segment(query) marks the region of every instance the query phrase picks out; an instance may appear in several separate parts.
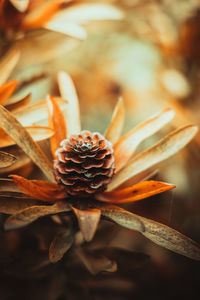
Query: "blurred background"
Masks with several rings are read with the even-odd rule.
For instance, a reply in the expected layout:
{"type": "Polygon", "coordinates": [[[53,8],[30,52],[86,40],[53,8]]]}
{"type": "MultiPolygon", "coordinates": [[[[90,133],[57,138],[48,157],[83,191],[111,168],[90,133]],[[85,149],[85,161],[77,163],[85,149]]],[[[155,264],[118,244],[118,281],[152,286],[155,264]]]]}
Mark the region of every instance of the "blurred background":
{"type": "MultiPolygon", "coordinates": [[[[125,132],[146,118],[166,107],[172,107],[176,113],[174,120],[157,134],[147,139],[141,146],[139,150],[147,148],[173,129],[186,124],[200,124],[200,4],[199,0],[110,0],[97,2],[114,5],[122,14],[117,20],[101,20],[83,23],[87,33],[87,38],[81,40],[62,33],[39,28],[25,32],[16,38],[10,38],[10,28],[2,30],[0,42],[2,61],[14,48],[21,52],[8,79],[18,78],[20,85],[14,97],[20,97],[32,92],[32,102],[44,99],[48,93],[58,96],[57,72],[61,70],[67,71],[72,77],[79,97],[83,128],[103,133],[110,120],[115,105],[120,95],[125,99],[126,115],[125,132]]],[[[137,233],[106,223],[101,226],[110,229],[106,243],[111,248],[104,251],[109,257],[119,263],[117,273],[103,273],[93,276],[80,264],[70,265],[67,255],[62,262],[55,265],[38,277],[14,276],[8,269],[1,277],[2,299],[45,299],[49,300],[76,299],[182,299],[198,297],[200,280],[199,273],[200,263],[173,253],[153,244],[137,233]],[[5,283],[9,277],[16,295],[12,296],[5,283]]],[[[176,184],[176,189],[126,206],[128,210],[169,225],[200,243],[200,203],[199,199],[200,189],[199,181],[200,169],[200,137],[199,132],[194,140],[181,152],[160,165],[156,179],[176,184]]],[[[12,240],[12,232],[5,236],[2,231],[2,240],[12,240]]],[[[30,234],[27,228],[22,233],[26,237],[30,234]]],[[[103,239],[100,228],[97,238],[103,239]]],[[[41,225],[47,226],[45,219],[41,225]]],[[[87,1],[74,1],[83,4],[87,1]]]]}

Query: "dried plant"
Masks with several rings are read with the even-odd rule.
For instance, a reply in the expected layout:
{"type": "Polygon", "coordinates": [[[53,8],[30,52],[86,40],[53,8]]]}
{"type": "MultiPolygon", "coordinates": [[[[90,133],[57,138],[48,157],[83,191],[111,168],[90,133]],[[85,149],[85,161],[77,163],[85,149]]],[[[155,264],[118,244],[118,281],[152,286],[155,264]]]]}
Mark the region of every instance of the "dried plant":
{"type": "MultiPolygon", "coordinates": [[[[167,109],[140,124],[122,137],[120,135],[124,119],[124,108],[122,98],[117,104],[110,123],[103,137],[98,133],[91,133],[87,131],[81,131],[78,100],[74,86],[69,76],[62,71],[59,75],[59,84],[62,97],[67,100],[67,121],[63,116],[56,98],[48,96],[47,101],[49,116],[49,124],[56,133],[50,139],[52,154],[56,158],[54,162],[54,167],[27,131],[11,113],[1,106],[0,111],[0,125],[44,173],[51,182],[38,180],[29,180],[20,176],[12,175],[13,181],[8,180],[9,188],[4,180],[4,191],[11,189],[16,193],[12,201],[2,203],[1,212],[13,214],[6,221],[5,226],[7,230],[23,227],[43,216],[52,215],[59,223],[59,216],[73,212],[76,216],[83,236],[86,241],[91,241],[97,229],[101,216],[113,222],[130,229],[136,230],[155,243],[173,251],[194,259],[200,260],[200,248],[195,242],[173,229],[154,221],[129,212],[113,204],[122,204],[136,201],[174,188],[174,185],[152,180],[146,181],[154,172],[152,167],[174,154],[182,148],[193,138],[197,131],[197,127],[193,125],[187,125],[171,133],[152,147],[132,158],[133,154],[138,146],[144,139],[153,134],[161,128],[173,118],[174,114],[171,109],[167,109]],[[114,167],[116,172],[113,177],[114,167]]],[[[50,260],[54,262],[62,258],[63,254],[70,248],[74,240],[74,231],[73,226],[71,231],[68,227],[56,236],[50,247],[50,260]]]]}

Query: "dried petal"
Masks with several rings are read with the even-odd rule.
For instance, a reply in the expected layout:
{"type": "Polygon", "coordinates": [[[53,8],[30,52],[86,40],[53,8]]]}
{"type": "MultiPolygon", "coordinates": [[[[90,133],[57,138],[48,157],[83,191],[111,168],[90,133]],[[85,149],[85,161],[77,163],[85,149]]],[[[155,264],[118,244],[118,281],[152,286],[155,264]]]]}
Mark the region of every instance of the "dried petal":
{"type": "Polygon", "coordinates": [[[0,86],[4,84],[10,75],[17,64],[20,56],[20,53],[17,47],[16,46],[12,46],[9,51],[8,50],[5,56],[4,56],[0,62],[0,86]]]}
{"type": "Polygon", "coordinates": [[[101,213],[99,209],[87,209],[81,210],[72,206],[72,208],[78,220],[81,231],[85,240],[87,241],[91,241],[97,229],[98,224],[100,219],[101,213]]]}
{"type": "Polygon", "coordinates": [[[14,80],[12,80],[6,83],[2,86],[0,88],[0,104],[3,105],[6,100],[12,95],[16,88],[18,84],[18,82],[15,78],[14,80]]]}
{"type": "Polygon", "coordinates": [[[51,150],[54,157],[55,153],[55,152],[60,145],[60,142],[66,138],[66,125],[65,120],[59,105],[53,96],[49,96],[48,95],[47,100],[49,115],[49,126],[53,129],[55,133],[53,137],[50,138],[51,150]]]}
{"type": "Polygon", "coordinates": [[[62,98],[67,100],[67,133],[68,137],[72,135],[73,134],[79,134],[81,130],[80,119],[79,104],[78,99],[74,85],[72,80],[68,74],[64,72],[60,72],[58,76],[58,81],[61,94],[62,98]]]}
{"type": "Polygon", "coordinates": [[[6,109],[11,110],[12,110],[12,111],[17,109],[22,108],[30,102],[31,98],[31,94],[28,94],[22,98],[12,98],[7,100],[5,104],[6,109]]]}
{"type": "Polygon", "coordinates": [[[16,159],[16,157],[8,153],[7,153],[0,151],[0,168],[8,167],[9,166],[15,163],[16,159]]]}
{"type": "Polygon", "coordinates": [[[113,143],[117,141],[120,136],[122,128],[123,128],[124,120],[125,115],[124,102],[122,98],[120,98],[114,110],[112,118],[109,125],[104,134],[105,138],[113,143]]]}
{"type": "Polygon", "coordinates": [[[137,174],[168,158],[177,152],[190,142],[197,132],[198,129],[197,126],[192,125],[188,125],[170,133],[170,134],[161,140],[155,145],[135,157],[128,163],[126,167],[113,177],[112,182],[108,184],[107,190],[110,191],[114,189],[137,174]]]}
{"type": "Polygon", "coordinates": [[[28,7],[30,0],[9,0],[16,9],[20,12],[25,12],[28,7]]]}
{"type": "Polygon", "coordinates": [[[119,190],[120,191],[105,192],[96,196],[97,199],[104,202],[114,203],[116,204],[121,203],[125,203],[137,201],[166,191],[175,188],[175,185],[171,185],[163,182],[157,181],[145,181],[134,185],[134,186],[119,190]]]}
{"type": "Polygon", "coordinates": [[[57,185],[57,184],[39,180],[28,180],[20,176],[16,175],[11,175],[12,178],[15,183],[22,191],[31,196],[42,201],[54,202],[60,199],[66,198],[66,194],[63,192],[62,188],[57,185]]]}
{"type": "Polygon", "coordinates": [[[73,235],[67,230],[63,231],[62,231],[56,235],[51,244],[49,250],[49,257],[50,261],[54,263],[62,259],[63,255],[70,249],[73,243],[73,235]]]}
{"type": "Polygon", "coordinates": [[[106,205],[96,204],[97,206],[101,211],[102,216],[104,216],[108,218],[118,224],[124,227],[138,231],[143,232],[145,230],[143,222],[135,215],[119,207],[112,205],[106,205]]]}
{"type": "Polygon", "coordinates": [[[32,206],[38,205],[38,201],[34,199],[26,199],[18,198],[10,197],[12,198],[6,197],[7,198],[1,197],[0,198],[0,212],[6,214],[15,214],[29,207],[34,207],[32,206]]]}
{"type": "Polygon", "coordinates": [[[44,154],[40,148],[33,140],[29,134],[26,130],[15,118],[11,113],[4,108],[5,107],[0,106],[0,125],[21,148],[45,174],[51,181],[54,181],[54,177],[52,167],[46,156],[44,154]]]}
{"type": "Polygon", "coordinates": [[[46,205],[38,205],[32,206],[22,210],[16,214],[11,216],[6,220],[5,225],[5,229],[8,230],[20,228],[25,226],[33,222],[39,218],[39,217],[46,216],[51,214],[55,214],[69,211],[70,209],[67,203],[63,201],[60,201],[55,203],[55,204],[50,206],[46,205]]]}
{"type": "Polygon", "coordinates": [[[127,162],[133,154],[136,149],[138,146],[142,141],[156,132],[160,129],[174,117],[174,111],[168,108],[166,109],[165,109],[160,113],[148,119],[144,122],[138,125],[129,132],[120,138],[114,145],[114,152],[116,168],[116,173],[123,167],[124,167],[127,162]]]}

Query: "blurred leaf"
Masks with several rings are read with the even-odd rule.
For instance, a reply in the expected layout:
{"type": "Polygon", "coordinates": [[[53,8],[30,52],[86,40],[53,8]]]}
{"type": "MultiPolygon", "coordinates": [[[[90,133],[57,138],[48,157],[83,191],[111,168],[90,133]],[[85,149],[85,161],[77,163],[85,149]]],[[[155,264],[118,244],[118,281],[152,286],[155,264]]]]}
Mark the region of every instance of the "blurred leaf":
{"type": "Polygon", "coordinates": [[[159,130],[174,117],[174,113],[171,109],[167,108],[168,109],[165,109],[160,113],[148,119],[142,123],[141,123],[134,128],[119,139],[114,145],[114,153],[116,169],[116,173],[120,171],[119,170],[125,166],[127,162],[133,154],[136,149],[141,142],[145,139],[153,134],[159,130]]]}
{"type": "Polygon", "coordinates": [[[8,218],[5,223],[5,229],[8,230],[20,228],[25,226],[33,222],[39,218],[45,216],[62,212],[66,212],[70,210],[69,206],[68,205],[65,201],[61,201],[57,202],[53,205],[47,206],[49,205],[36,205],[22,210],[16,214],[13,215],[8,218]]]}
{"type": "Polygon", "coordinates": [[[9,0],[16,9],[20,12],[25,12],[28,7],[30,0],[9,0]]]}
{"type": "Polygon", "coordinates": [[[109,125],[104,134],[105,138],[111,142],[113,143],[117,141],[120,136],[123,126],[124,122],[125,112],[124,106],[124,102],[122,98],[120,98],[115,108],[113,113],[112,118],[109,125]]]}
{"type": "Polygon", "coordinates": [[[87,209],[81,210],[72,206],[71,206],[78,220],[79,225],[82,233],[85,240],[88,241],[92,240],[93,237],[97,229],[101,214],[100,210],[98,209],[87,209]]]}
{"type": "Polygon", "coordinates": [[[198,129],[197,126],[192,125],[188,125],[180,128],[178,130],[174,131],[158,142],[157,144],[143,152],[139,154],[127,163],[127,165],[117,174],[113,177],[112,181],[108,185],[107,191],[111,191],[132,177],[160,162],[168,158],[177,152],[189,143],[196,134],[198,129]]]}
{"type": "Polygon", "coordinates": [[[11,113],[4,108],[5,107],[0,106],[0,125],[7,133],[22,149],[33,161],[45,174],[51,181],[55,181],[54,180],[53,170],[51,165],[47,158],[40,148],[33,140],[29,134],[26,130],[15,118],[11,113]]]}
{"type": "Polygon", "coordinates": [[[6,100],[12,95],[16,88],[18,84],[18,81],[15,79],[12,80],[6,83],[0,87],[0,104],[3,105],[6,100]]]}
{"type": "Polygon", "coordinates": [[[175,185],[173,185],[158,181],[143,181],[130,187],[116,191],[106,192],[100,194],[96,196],[97,199],[104,202],[113,203],[117,204],[118,203],[127,203],[132,202],[146,198],[166,191],[175,188],[175,185]]]}
{"type": "Polygon", "coordinates": [[[39,201],[38,201],[34,199],[22,199],[13,197],[9,198],[10,197],[3,198],[5,197],[0,197],[0,211],[1,213],[10,214],[15,214],[24,209],[28,207],[31,207],[35,205],[38,205],[39,201]]]}
{"type": "Polygon", "coordinates": [[[16,159],[16,157],[10,154],[0,151],[0,168],[8,167],[9,166],[15,163],[16,159]]]}
{"type": "Polygon", "coordinates": [[[20,53],[17,47],[15,45],[11,47],[10,50],[7,51],[5,55],[0,61],[0,86],[4,84],[10,75],[17,64],[19,60],[20,54],[20,53]]]}
{"type": "Polygon", "coordinates": [[[62,259],[63,255],[70,249],[73,243],[73,236],[70,231],[66,229],[65,231],[62,231],[56,235],[51,244],[49,250],[49,257],[50,261],[54,263],[62,259]]]}
{"type": "Polygon", "coordinates": [[[62,98],[68,101],[67,104],[67,136],[71,136],[73,134],[79,134],[81,130],[80,119],[79,103],[75,87],[71,78],[68,74],[64,72],[60,72],[58,76],[59,89],[60,89],[61,94],[62,98]]]}
{"type": "Polygon", "coordinates": [[[8,99],[5,104],[6,109],[10,110],[14,111],[13,110],[21,108],[25,106],[30,102],[31,98],[31,94],[28,94],[22,98],[16,98],[8,99]]]}
{"type": "Polygon", "coordinates": [[[58,185],[57,184],[45,181],[37,180],[28,180],[20,176],[16,175],[11,175],[12,178],[15,183],[22,191],[31,196],[42,201],[53,202],[67,197],[62,188],[58,185]]]}
{"type": "Polygon", "coordinates": [[[52,136],[50,140],[51,148],[52,155],[55,156],[55,152],[60,146],[60,142],[66,138],[66,123],[63,115],[59,105],[55,99],[54,97],[50,96],[47,97],[47,101],[49,116],[49,127],[51,127],[54,131],[55,132],[54,136],[52,136]]]}

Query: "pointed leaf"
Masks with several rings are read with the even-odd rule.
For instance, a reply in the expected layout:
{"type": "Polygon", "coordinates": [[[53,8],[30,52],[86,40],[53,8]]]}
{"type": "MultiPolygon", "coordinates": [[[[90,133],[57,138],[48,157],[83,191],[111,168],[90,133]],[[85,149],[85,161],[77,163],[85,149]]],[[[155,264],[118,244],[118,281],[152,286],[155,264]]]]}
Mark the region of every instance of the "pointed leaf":
{"type": "Polygon", "coordinates": [[[110,123],[104,134],[105,138],[111,142],[113,143],[117,141],[120,136],[123,126],[124,122],[125,112],[124,106],[124,102],[122,98],[120,98],[116,106],[110,123]]]}
{"type": "Polygon", "coordinates": [[[51,147],[51,151],[54,157],[55,154],[55,152],[60,146],[60,142],[66,138],[66,125],[65,120],[59,105],[55,99],[54,97],[50,96],[47,97],[47,102],[49,114],[49,127],[51,127],[54,131],[55,133],[53,137],[51,137],[50,141],[51,147]]]}
{"type": "Polygon", "coordinates": [[[144,225],[142,221],[135,215],[119,207],[112,205],[106,205],[97,204],[97,206],[101,211],[102,216],[104,216],[116,223],[124,227],[138,231],[143,232],[144,232],[144,225]]]}
{"type": "MultiPolygon", "coordinates": [[[[40,141],[45,140],[53,136],[54,135],[54,131],[50,128],[45,126],[31,125],[33,126],[26,127],[27,132],[28,132],[34,141],[40,141]]],[[[10,138],[4,131],[0,129],[0,147],[6,147],[17,144],[15,142],[15,141],[10,138]]]]}
{"type": "Polygon", "coordinates": [[[30,102],[31,98],[31,94],[29,94],[27,95],[22,98],[12,98],[7,100],[4,106],[7,108],[5,109],[11,110],[12,110],[12,111],[17,109],[22,108],[30,102]]]}
{"type": "Polygon", "coordinates": [[[28,180],[20,176],[16,175],[10,175],[13,180],[15,183],[24,193],[42,201],[54,202],[60,199],[66,198],[66,195],[61,188],[57,184],[39,180],[28,180]]]}
{"type": "Polygon", "coordinates": [[[4,168],[9,166],[15,163],[16,159],[16,157],[8,153],[6,153],[2,151],[0,151],[0,168],[4,168]]]}
{"type": "MultiPolygon", "coordinates": [[[[14,115],[23,126],[29,126],[33,124],[38,123],[40,122],[48,119],[48,109],[46,104],[46,100],[42,100],[34,103],[28,106],[21,108],[18,109],[13,113],[14,115]]],[[[62,111],[65,111],[67,106],[67,102],[64,100],[58,97],[54,97],[60,106],[62,111]]]]}
{"type": "Polygon", "coordinates": [[[0,104],[3,105],[6,100],[12,95],[16,88],[18,84],[18,82],[15,78],[14,80],[12,80],[6,83],[2,86],[0,88],[0,104]]]}
{"type": "Polygon", "coordinates": [[[78,220],[81,231],[85,240],[88,241],[92,240],[93,237],[97,229],[98,224],[100,219],[101,213],[99,209],[87,209],[81,210],[72,206],[72,208],[78,220]]]}
{"type": "Polygon", "coordinates": [[[27,10],[30,0],[10,0],[10,1],[15,8],[20,12],[25,12],[27,10]]]}
{"type": "Polygon", "coordinates": [[[141,123],[119,139],[114,145],[114,152],[116,169],[116,173],[122,168],[123,168],[134,152],[138,146],[143,140],[152,135],[159,130],[174,117],[174,113],[173,110],[166,108],[168,109],[165,109],[160,113],[146,120],[145,122],[141,123]]]}
{"type": "Polygon", "coordinates": [[[81,130],[80,121],[79,103],[75,88],[72,80],[68,74],[64,72],[60,72],[58,76],[58,81],[61,94],[62,98],[67,100],[68,101],[67,106],[67,135],[70,136],[73,134],[79,134],[81,130]]]}
{"type": "Polygon", "coordinates": [[[198,129],[197,126],[192,125],[188,125],[170,133],[170,134],[161,140],[155,145],[135,157],[130,161],[128,163],[124,169],[114,176],[112,182],[108,186],[107,191],[111,191],[120,185],[124,182],[143,171],[164,160],[176,153],[186,145],[190,142],[197,132],[198,129]]]}
{"type": "Polygon", "coordinates": [[[50,206],[46,205],[37,205],[24,209],[16,214],[9,217],[6,221],[4,226],[6,230],[8,230],[20,228],[25,226],[33,222],[39,218],[40,217],[58,213],[62,212],[66,212],[70,210],[70,209],[67,203],[63,201],[60,201],[55,203],[55,204],[50,206]]]}
{"type": "Polygon", "coordinates": [[[54,263],[62,259],[63,255],[70,249],[73,243],[73,235],[67,229],[64,231],[62,231],[56,235],[51,244],[49,250],[49,257],[50,261],[54,263]]]}
{"type": "Polygon", "coordinates": [[[155,243],[174,252],[178,253],[185,256],[196,260],[200,260],[200,245],[199,245],[195,242],[189,238],[185,236],[179,232],[167,226],[154,221],[143,217],[137,216],[143,223],[145,227],[145,231],[141,233],[149,239],[155,243]]]}
{"type": "Polygon", "coordinates": [[[137,201],[166,191],[175,188],[175,185],[171,185],[163,182],[157,181],[145,181],[134,185],[134,186],[123,189],[122,190],[109,192],[105,192],[96,196],[97,199],[104,202],[113,203],[117,204],[120,203],[127,203],[137,201]]]}
{"type": "Polygon", "coordinates": [[[54,18],[47,22],[43,27],[50,30],[62,33],[75,38],[82,40],[86,39],[87,35],[87,31],[81,26],[80,25],[73,22],[70,22],[66,20],[61,20],[58,18],[54,18]]]}
{"type": "Polygon", "coordinates": [[[9,111],[7,111],[4,107],[0,106],[0,127],[2,127],[7,133],[22,149],[33,161],[44,173],[51,181],[55,181],[54,180],[53,170],[51,165],[47,158],[40,148],[33,140],[30,135],[26,130],[15,118],[9,111]]]}
{"type": "Polygon", "coordinates": [[[1,59],[0,64],[0,86],[4,84],[10,75],[17,64],[19,60],[20,54],[20,53],[17,47],[16,46],[12,46],[9,51],[7,51],[5,56],[1,59]]]}

